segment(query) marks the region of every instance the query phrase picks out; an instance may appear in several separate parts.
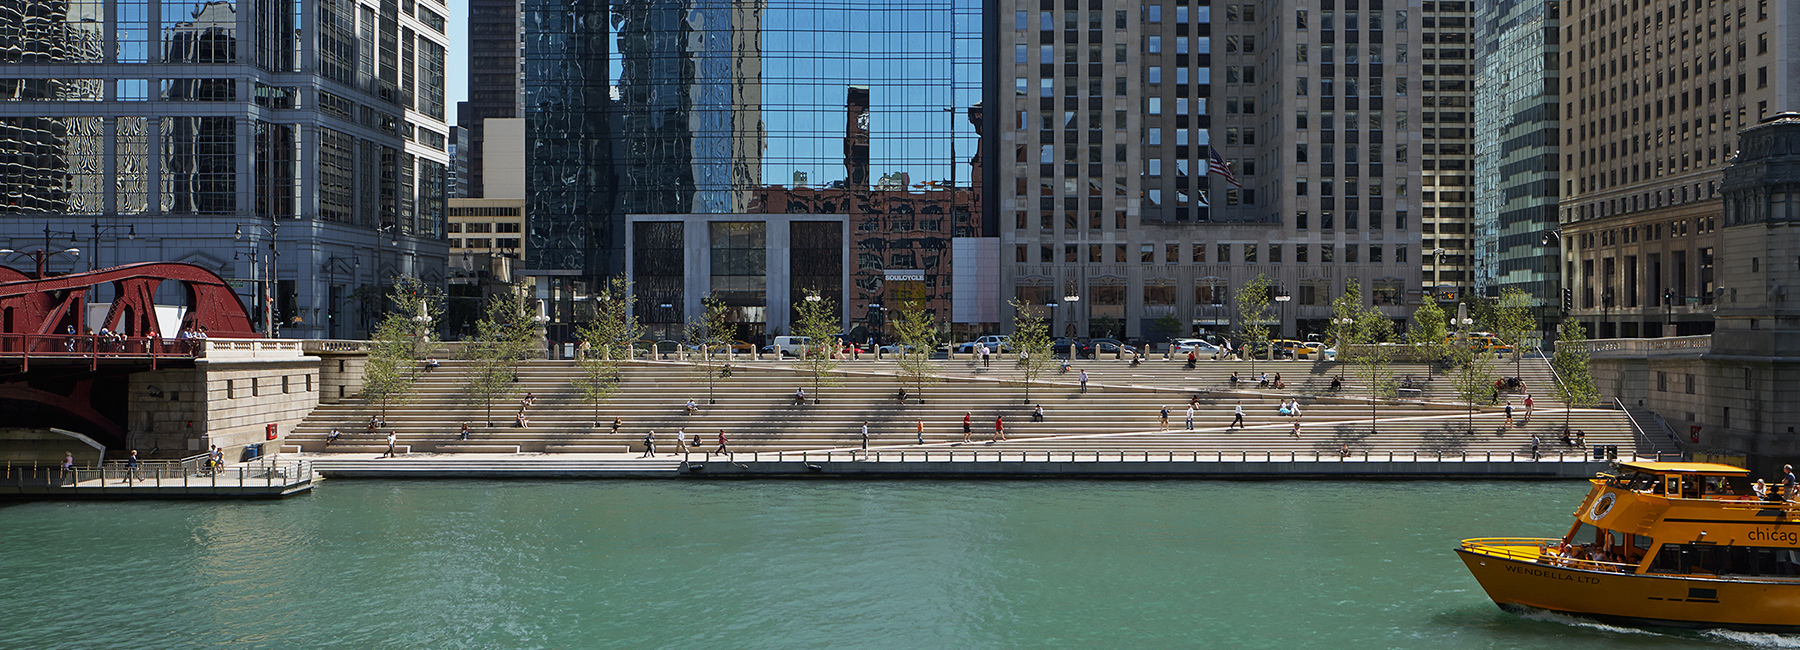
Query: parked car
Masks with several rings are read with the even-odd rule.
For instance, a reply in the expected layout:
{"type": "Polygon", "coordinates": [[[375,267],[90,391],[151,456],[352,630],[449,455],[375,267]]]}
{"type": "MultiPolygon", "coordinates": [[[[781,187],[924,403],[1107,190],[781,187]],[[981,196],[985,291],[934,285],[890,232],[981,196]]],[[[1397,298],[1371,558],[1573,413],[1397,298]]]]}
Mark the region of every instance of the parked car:
{"type": "Polygon", "coordinates": [[[1313,360],[1335,360],[1337,352],[1334,348],[1328,348],[1322,342],[1312,341],[1308,341],[1296,350],[1299,358],[1313,360]]]}
{"type": "Polygon", "coordinates": [[[973,353],[981,345],[986,345],[991,352],[1011,352],[1012,348],[1009,336],[999,335],[986,335],[971,341],[958,344],[953,348],[956,353],[973,353]]]}
{"type": "Polygon", "coordinates": [[[1053,355],[1080,358],[1089,356],[1091,349],[1091,344],[1081,339],[1060,338],[1053,340],[1052,347],[1053,355]]]}
{"type": "Polygon", "coordinates": [[[808,337],[798,336],[776,336],[774,342],[764,350],[772,353],[779,352],[782,357],[799,357],[812,340],[808,337]]]}
{"type": "Polygon", "coordinates": [[[909,353],[913,350],[912,346],[908,346],[903,344],[895,343],[880,346],[879,350],[882,355],[897,355],[909,353]]]}
{"type": "Polygon", "coordinates": [[[1183,357],[1191,351],[1199,357],[1205,357],[1209,358],[1213,355],[1223,353],[1222,348],[1218,346],[1200,339],[1189,338],[1185,339],[1176,339],[1171,343],[1172,347],[1171,356],[1183,357]]]}
{"type": "Polygon", "coordinates": [[[1091,341],[1087,357],[1096,358],[1101,355],[1117,355],[1130,356],[1135,354],[1138,349],[1114,339],[1095,339],[1091,341]]]}

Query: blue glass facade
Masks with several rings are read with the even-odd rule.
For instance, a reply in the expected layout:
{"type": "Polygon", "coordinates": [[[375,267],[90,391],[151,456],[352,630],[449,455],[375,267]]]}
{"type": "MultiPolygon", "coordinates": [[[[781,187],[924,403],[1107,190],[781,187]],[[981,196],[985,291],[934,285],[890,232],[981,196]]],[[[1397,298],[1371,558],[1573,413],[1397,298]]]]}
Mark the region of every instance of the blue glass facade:
{"type": "MultiPolygon", "coordinates": [[[[922,196],[942,193],[943,204],[980,202],[949,198],[979,184],[977,119],[982,96],[980,0],[849,0],[834,2],[628,1],[524,3],[532,243],[540,269],[579,269],[592,276],[622,271],[623,217],[634,214],[748,214],[789,211],[791,203],[778,197],[788,190],[903,191],[922,196]]],[[[832,204],[837,214],[856,214],[867,199],[832,204]]]]}

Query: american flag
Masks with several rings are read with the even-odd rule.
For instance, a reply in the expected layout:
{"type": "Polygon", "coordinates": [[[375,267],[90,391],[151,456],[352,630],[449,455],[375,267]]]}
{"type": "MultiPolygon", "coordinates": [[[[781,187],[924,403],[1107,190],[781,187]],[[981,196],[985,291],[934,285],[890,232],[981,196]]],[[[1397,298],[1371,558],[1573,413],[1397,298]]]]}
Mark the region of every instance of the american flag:
{"type": "Polygon", "coordinates": [[[1215,149],[1209,146],[1210,157],[1209,162],[1209,169],[1210,173],[1215,173],[1234,186],[1240,188],[1242,187],[1241,183],[1236,179],[1231,169],[1230,165],[1215,149]]]}

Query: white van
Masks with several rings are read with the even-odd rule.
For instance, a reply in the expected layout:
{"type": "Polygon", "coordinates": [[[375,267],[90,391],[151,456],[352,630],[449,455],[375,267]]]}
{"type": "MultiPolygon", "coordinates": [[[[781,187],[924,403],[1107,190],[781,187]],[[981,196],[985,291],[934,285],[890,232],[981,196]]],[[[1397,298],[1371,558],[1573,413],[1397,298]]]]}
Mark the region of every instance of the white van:
{"type": "Polygon", "coordinates": [[[802,336],[776,336],[772,345],[773,350],[783,357],[800,357],[804,352],[805,348],[810,342],[810,338],[802,336]]]}

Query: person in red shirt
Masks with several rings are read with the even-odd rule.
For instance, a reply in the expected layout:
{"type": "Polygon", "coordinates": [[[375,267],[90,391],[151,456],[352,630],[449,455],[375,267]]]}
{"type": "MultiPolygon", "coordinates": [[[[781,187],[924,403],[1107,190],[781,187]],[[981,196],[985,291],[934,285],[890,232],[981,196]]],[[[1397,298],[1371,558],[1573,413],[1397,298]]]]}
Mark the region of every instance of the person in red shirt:
{"type": "Polygon", "coordinates": [[[1000,441],[1006,440],[1004,434],[1003,421],[1002,416],[996,416],[995,426],[994,424],[995,432],[995,440],[1000,441]]]}
{"type": "Polygon", "coordinates": [[[726,431],[720,429],[718,436],[718,446],[713,453],[724,454],[728,454],[726,431]]]}
{"type": "Polygon", "coordinates": [[[966,411],[963,420],[963,442],[972,442],[971,436],[972,434],[971,425],[971,421],[972,413],[966,411]]]}

